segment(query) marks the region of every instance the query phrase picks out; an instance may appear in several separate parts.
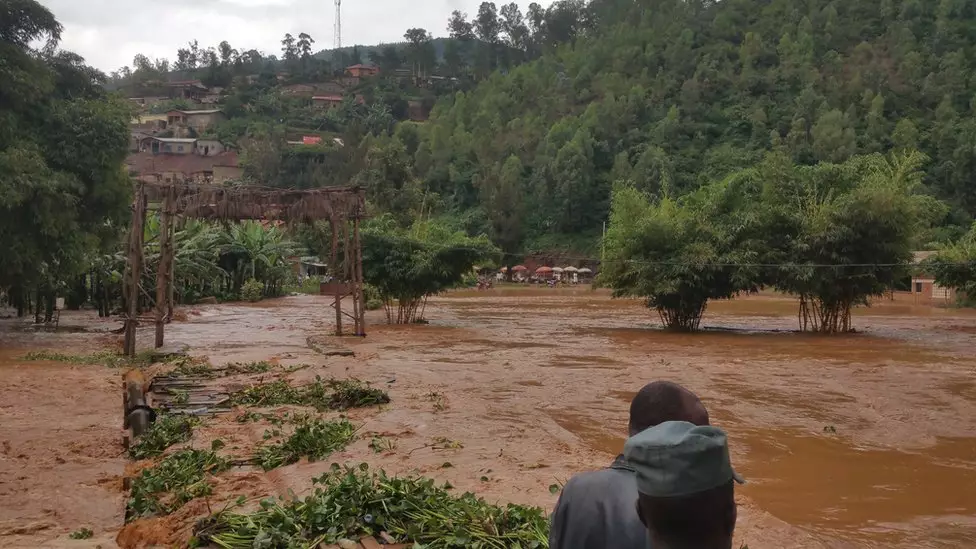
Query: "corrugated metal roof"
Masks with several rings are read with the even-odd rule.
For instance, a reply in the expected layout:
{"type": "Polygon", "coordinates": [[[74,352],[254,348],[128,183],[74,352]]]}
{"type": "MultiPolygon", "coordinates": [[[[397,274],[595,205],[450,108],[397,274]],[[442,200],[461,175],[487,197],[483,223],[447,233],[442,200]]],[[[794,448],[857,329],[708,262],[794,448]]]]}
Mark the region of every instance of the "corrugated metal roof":
{"type": "Polygon", "coordinates": [[[164,143],[190,144],[194,143],[198,140],[194,138],[154,138],[157,140],[164,143]]]}

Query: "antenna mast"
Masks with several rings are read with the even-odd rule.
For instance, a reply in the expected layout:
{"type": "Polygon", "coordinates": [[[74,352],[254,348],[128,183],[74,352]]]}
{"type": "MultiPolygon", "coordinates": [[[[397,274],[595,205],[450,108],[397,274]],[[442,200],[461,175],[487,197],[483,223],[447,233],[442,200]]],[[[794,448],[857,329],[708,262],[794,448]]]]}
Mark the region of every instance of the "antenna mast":
{"type": "Polygon", "coordinates": [[[334,0],[336,9],[335,16],[334,34],[335,36],[335,49],[339,49],[342,47],[341,30],[341,0],[334,0]]]}

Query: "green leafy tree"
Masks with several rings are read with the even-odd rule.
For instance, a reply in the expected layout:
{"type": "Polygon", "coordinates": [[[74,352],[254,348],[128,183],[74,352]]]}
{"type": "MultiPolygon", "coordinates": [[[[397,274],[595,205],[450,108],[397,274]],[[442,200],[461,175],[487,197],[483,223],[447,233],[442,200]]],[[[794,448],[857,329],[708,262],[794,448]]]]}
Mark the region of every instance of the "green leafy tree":
{"type": "Polygon", "coordinates": [[[802,329],[828,333],[845,332],[852,329],[851,311],[855,306],[867,305],[870,298],[883,295],[908,273],[915,236],[932,219],[926,219],[925,212],[931,211],[926,197],[917,194],[923,178],[924,155],[911,151],[890,156],[875,155],[854,157],[842,164],[821,163],[811,167],[796,166],[783,157],[771,156],[760,169],[763,191],[764,218],[771,239],[766,248],[766,263],[781,265],[768,274],[770,285],[800,298],[800,324],[802,329]]]}
{"type": "Polygon", "coordinates": [[[363,230],[363,265],[365,281],[375,288],[384,304],[388,322],[400,324],[411,323],[423,320],[424,306],[428,297],[457,286],[477,263],[497,258],[498,251],[486,236],[473,238],[437,222],[418,222],[408,229],[400,229],[392,219],[381,217],[370,222],[363,230]]]}
{"type": "Polygon", "coordinates": [[[648,306],[657,311],[664,326],[677,330],[697,330],[709,300],[730,298],[741,293],[757,291],[762,282],[761,273],[749,264],[757,264],[762,248],[762,229],[755,215],[749,215],[750,196],[756,196],[754,179],[745,174],[709,186],[681,200],[666,197],[654,202],[632,186],[618,185],[613,194],[609,226],[604,241],[605,255],[599,282],[612,288],[614,297],[638,297],[646,300],[648,306]]]}
{"type": "Polygon", "coordinates": [[[35,308],[44,300],[50,317],[55,296],[90,268],[90,258],[114,243],[116,228],[123,222],[129,197],[129,180],[122,167],[129,139],[130,107],[122,100],[104,91],[105,74],[85,65],[78,55],[56,49],[62,27],[48,10],[33,0],[13,0],[0,7],[0,123],[0,258],[0,291],[5,291],[22,314],[29,295],[36,295],[35,308]],[[34,44],[44,44],[43,50],[31,49],[34,44]]]}
{"type": "Polygon", "coordinates": [[[936,283],[944,287],[951,288],[961,291],[965,294],[965,298],[971,301],[976,297],[976,223],[970,230],[955,242],[945,246],[936,253],[925,260],[920,267],[934,276],[936,283]]]}

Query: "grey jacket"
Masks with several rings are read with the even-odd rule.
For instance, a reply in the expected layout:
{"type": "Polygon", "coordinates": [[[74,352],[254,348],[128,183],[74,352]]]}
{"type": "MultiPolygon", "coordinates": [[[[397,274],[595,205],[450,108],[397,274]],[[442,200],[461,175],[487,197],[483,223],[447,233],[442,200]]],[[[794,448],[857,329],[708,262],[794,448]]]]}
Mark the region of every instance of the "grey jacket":
{"type": "Polygon", "coordinates": [[[637,515],[636,506],[638,495],[633,471],[624,460],[622,456],[618,456],[609,468],[597,471],[582,473],[572,477],[563,489],[551,518],[551,527],[549,537],[550,549],[646,549],[650,547],[646,530],[637,515]]]}

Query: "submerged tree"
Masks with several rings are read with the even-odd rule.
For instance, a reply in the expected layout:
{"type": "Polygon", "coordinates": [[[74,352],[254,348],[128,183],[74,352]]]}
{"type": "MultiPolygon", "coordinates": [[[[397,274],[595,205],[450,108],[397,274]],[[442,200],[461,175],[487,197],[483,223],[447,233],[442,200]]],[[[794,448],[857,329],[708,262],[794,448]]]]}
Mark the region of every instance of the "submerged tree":
{"type": "Polygon", "coordinates": [[[697,330],[709,299],[729,299],[740,293],[758,291],[760,276],[756,265],[760,252],[759,225],[749,206],[750,188],[755,186],[752,177],[741,175],[711,185],[679,201],[666,197],[654,203],[633,187],[618,185],[613,194],[610,221],[604,244],[605,256],[600,279],[602,283],[612,288],[614,297],[645,297],[648,306],[657,310],[664,326],[677,330],[697,330]]]}
{"type": "Polygon", "coordinates": [[[922,268],[933,274],[936,283],[943,287],[956,289],[964,292],[967,299],[971,300],[976,299],[976,224],[974,224],[970,231],[953,244],[945,247],[922,263],[922,268]]]}
{"type": "Polygon", "coordinates": [[[851,312],[854,307],[868,304],[870,298],[883,295],[908,273],[915,236],[929,220],[926,216],[931,198],[918,194],[923,175],[921,169],[926,157],[911,150],[886,157],[879,154],[854,157],[842,164],[822,163],[812,166],[798,167],[782,156],[771,155],[760,169],[764,185],[763,200],[769,243],[767,261],[778,265],[768,275],[768,283],[780,290],[800,297],[799,321],[801,329],[829,333],[852,331],[851,312]]]}
{"type": "Polygon", "coordinates": [[[473,238],[435,222],[418,222],[408,229],[399,229],[388,215],[372,221],[363,231],[363,264],[365,281],[376,289],[385,306],[388,323],[405,324],[423,320],[424,308],[428,297],[457,286],[476,263],[493,258],[499,252],[484,235],[473,238]]]}

